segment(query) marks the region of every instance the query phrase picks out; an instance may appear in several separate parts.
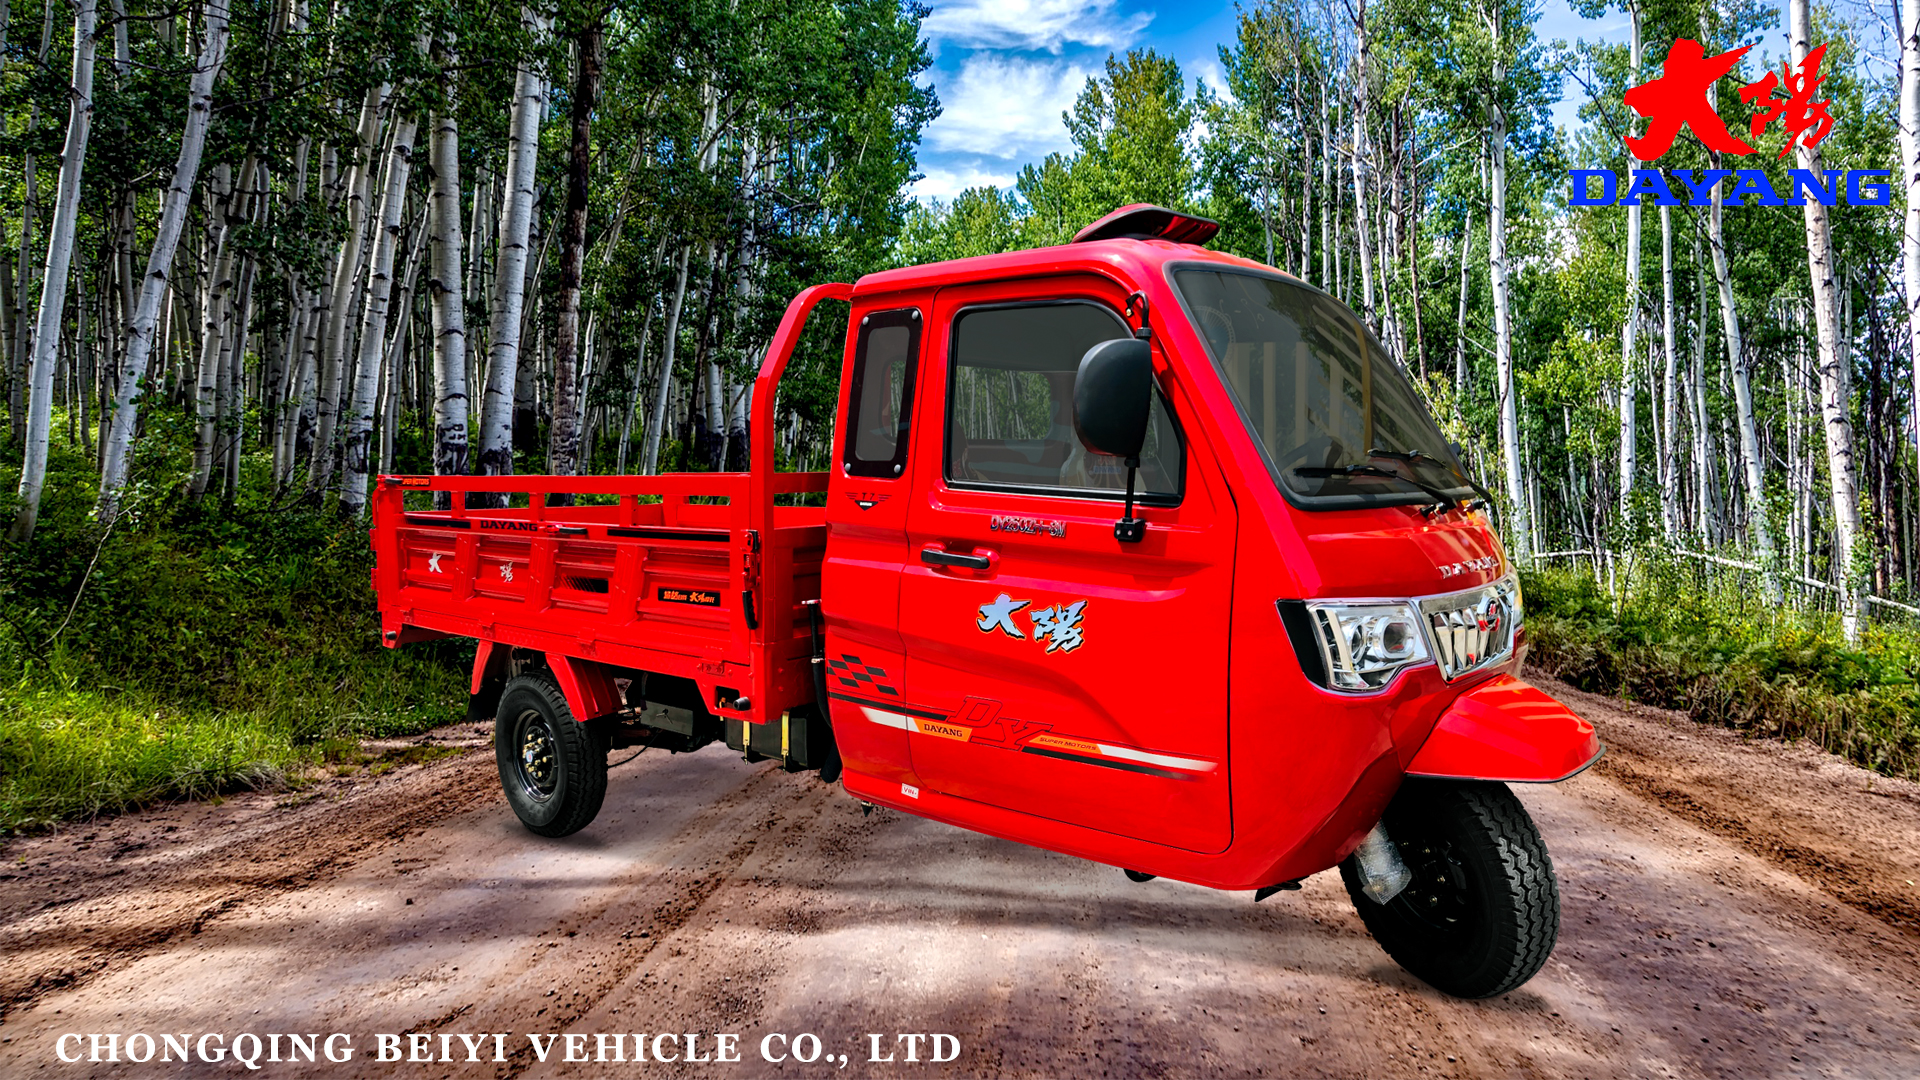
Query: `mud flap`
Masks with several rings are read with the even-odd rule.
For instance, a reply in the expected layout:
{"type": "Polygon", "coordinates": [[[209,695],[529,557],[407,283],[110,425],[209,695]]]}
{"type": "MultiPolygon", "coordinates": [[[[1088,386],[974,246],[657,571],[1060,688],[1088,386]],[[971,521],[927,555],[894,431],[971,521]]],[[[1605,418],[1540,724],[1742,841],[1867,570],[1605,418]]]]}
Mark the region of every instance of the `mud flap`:
{"type": "Polygon", "coordinates": [[[1501,675],[1464,694],[1448,708],[1405,770],[1409,776],[1518,782],[1555,782],[1567,779],[1588,767],[1605,752],[1592,724],[1543,692],[1511,676],[1501,675]]]}
{"type": "Polygon", "coordinates": [[[548,652],[547,662],[575,718],[583,722],[616,712],[621,706],[622,698],[607,668],[603,664],[548,652]]]}
{"type": "Polygon", "coordinates": [[[490,723],[495,717],[499,700],[510,673],[510,648],[497,647],[493,641],[481,640],[477,646],[472,674],[470,696],[467,708],[467,721],[473,723],[490,723]]]}

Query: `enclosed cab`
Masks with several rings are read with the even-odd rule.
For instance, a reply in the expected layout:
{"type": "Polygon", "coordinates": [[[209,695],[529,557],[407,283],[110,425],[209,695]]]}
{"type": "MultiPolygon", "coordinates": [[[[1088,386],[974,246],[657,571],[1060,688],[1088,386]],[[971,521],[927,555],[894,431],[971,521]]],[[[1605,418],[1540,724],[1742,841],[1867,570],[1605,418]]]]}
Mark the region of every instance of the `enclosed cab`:
{"type": "Polygon", "coordinates": [[[377,583],[390,642],[449,632],[482,638],[475,712],[495,715],[503,783],[523,821],[552,834],[584,827],[600,804],[606,747],[623,740],[692,748],[711,740],[839,779],[857,799],[1155,876],[1266,895],[1338,865],[1364,920],[1391,955],[1433,985],[1470,997],[1505,992],[1543,964],[1557,931],[1558,899],[1544,844],[1503,781],[1559,781],[1599,756],[1592,727],[1516,677],[1526,643],[1520,589],[1474,484],[1402,371],[1352,312],[1328,295],[1273,268],[1201,248],[1213,223],[1153,207],[1126,207],[1089,227],[1070,245],[895,270],[804,292],[790,306],[756,386],[752,472],[640,478],[389,478],[376,505],[377,583]],[[773,473],[770,403],[803,321],[821,298],[850,302],[832,466],[825,475],[773,473]],[[525,509],[407,509],[406,491],[462,493],[513,485],[530,494],[525,509]],[[485,550],[495,534],[524,538],[533,585],[504,605],[485,550]],[[422,559],[435,551],[460,579],[426,597],[422,559]],[[612,506],[548,508],[547,492],[617,495],[612,506]],[[820,491],[825,507],[794,505],[783,494],[820,491]],[[726,507],[687,501],[725,490],[726,507]]]}

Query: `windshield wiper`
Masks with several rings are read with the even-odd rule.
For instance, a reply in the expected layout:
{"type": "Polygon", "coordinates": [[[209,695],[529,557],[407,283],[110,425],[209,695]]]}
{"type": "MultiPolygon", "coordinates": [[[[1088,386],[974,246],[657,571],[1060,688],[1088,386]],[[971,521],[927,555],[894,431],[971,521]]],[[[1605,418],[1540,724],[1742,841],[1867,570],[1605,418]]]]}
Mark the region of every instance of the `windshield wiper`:
{"type": "Polygon", "coordinates": [[[1370,464],[1354,464],[1345,466],[1307,467],[1297,467],[1291,470],[1294,475],[1310,478],[1326,478],[1338,476],[1368,476],[1385,478],[1412,484],[1436,500],[1427,510],[1453,509],[1459,506],[1454,497],[1444,490],[1414,478],[1370,464]]]}
{"type": "Polygon", "coordinates": [[[1494,503],[1491,494],[1469,477],[1446,461],[1435,456],[1418,449],[1402,452],[1373,448],[1367,453],[1370,458],[1386,459],[1404,462],[1411,466],[1424,461],[1443,467],[1457,476],[1480,497],[1481,502],[1488,507],[1494,503]]]}

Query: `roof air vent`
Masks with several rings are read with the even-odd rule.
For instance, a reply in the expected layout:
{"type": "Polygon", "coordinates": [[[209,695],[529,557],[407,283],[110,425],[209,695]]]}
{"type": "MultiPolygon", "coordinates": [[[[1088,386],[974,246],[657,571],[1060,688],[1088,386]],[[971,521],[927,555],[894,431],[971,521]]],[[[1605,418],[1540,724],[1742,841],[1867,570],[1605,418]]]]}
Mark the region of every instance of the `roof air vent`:
{"type": "Polygon", "coordinates": [[[1138,203],[1121,207],[1082,229],[1073,238],[1074,243],[1123,238],[1147,240],[1160,239],[1186,244],[1203,244],[1215,235],[1220,227],[1218,222],[1197,216],[1184,214],[1151,204],[1138,203]]]}

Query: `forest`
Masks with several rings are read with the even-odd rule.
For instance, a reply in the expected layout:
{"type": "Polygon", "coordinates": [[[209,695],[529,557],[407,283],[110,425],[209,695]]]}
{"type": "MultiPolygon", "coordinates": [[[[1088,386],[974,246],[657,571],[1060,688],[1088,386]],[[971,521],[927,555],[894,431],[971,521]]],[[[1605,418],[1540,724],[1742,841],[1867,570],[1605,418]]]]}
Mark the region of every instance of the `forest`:
{"type": "Polygon", "coordinates": [[[821,333],[782,389],[776,431],[747,430],[752,375],[788,296],[805,285],[902,265],[1060,242],[1119,204],[1153,202],[1221,221],[1213,246],[1274,265],[1346,301],[1378,334],[1497,501],[1492,512],[1526,578],[1535,663],[1571,681],[1822,744],[1889,772],[1920,770],[1916,411],[1920,398],[1920,0],[1887,10],[1723,0],[1575,1],[1581,15],[1629,20],[1627,45],[1541,39],[1534,0],[1259,0],[1242,4],[1211,84],[1149,47],[1115,52],[1061,118],[1072,148],[1026,165],[1012,185],[913,199],[921,134],[940,112],[921,5],[890,0],[581,0],[433,5],[414,0],[0,0],[0,478],[13,493],[0,584],[0,758],[81,760],[97,715],[155,733],[264,716],[278,750],[185,751],[78,793],[6,790],[6,820],[261,778],[459,690],[451,656],[390,657],[373,644],[359,521],[377,473],[640,473],[741,468],[749,439],[774,439],[783,463],[820,468],[831,438],[835,338],[821,333]],[[1670,66],[1679,41],[1726,61],[1709,102],[1750,156],[1685,127],[1656,163],[1632,156],[1657,120],[1626,103],[1670,66]],[[1802,178],[1876,172],[1887,200],[1807,197],[1802,178]],[[1610,172],[1645,197],[1580,206],[1572,171],[1610,172]],[[1732,170],[1760,170],[1785,199],[1739,198],[1732,170]],[[1573,126],[1555,126],[1551,107],[1575,89],[1584,101],[1573,126]]]}

